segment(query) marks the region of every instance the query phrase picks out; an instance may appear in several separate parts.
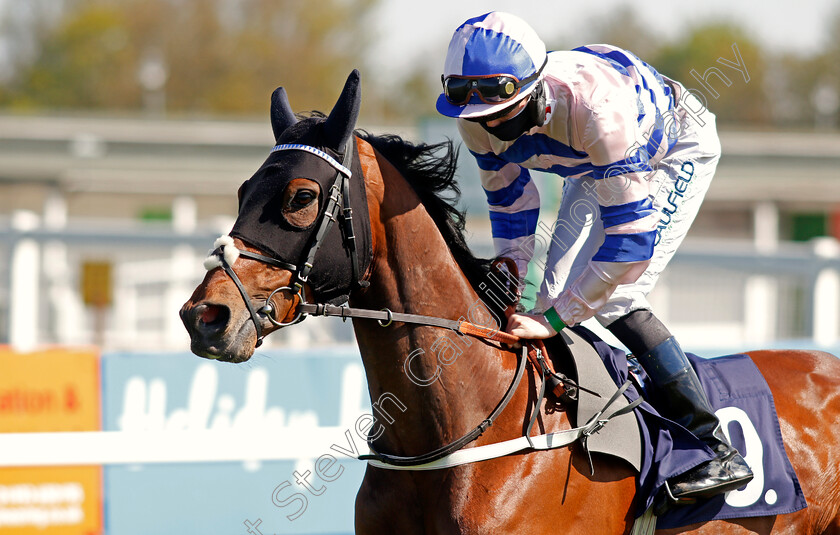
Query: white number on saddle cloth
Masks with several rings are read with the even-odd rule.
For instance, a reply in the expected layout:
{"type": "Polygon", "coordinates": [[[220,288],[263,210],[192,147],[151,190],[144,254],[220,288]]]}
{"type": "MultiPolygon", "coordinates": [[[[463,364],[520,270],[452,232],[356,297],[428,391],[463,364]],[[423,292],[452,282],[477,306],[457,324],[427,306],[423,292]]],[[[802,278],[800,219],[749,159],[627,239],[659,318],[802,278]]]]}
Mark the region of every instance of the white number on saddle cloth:
{"type": "MultiPolygon", "coordinates": [[[[730,423],[735,422],[740,426],[744,437],[746,452],[744,458],[754,475],[753,479],[744,489],[728,492],[725,496],[726,504],[733,507],[746,507],[754,504],[761,498],[764,488],[763,456],[764,448],[758,433],[748,414],[740,408],[734,407],[725,407],[718,409],[715,413],[719,420],[723,431],[727,439],[731,442],[729,428],[730,423]]],[[[765,497],[768,503],[774,502],[775,493],[771,488],[765,497]]]]}

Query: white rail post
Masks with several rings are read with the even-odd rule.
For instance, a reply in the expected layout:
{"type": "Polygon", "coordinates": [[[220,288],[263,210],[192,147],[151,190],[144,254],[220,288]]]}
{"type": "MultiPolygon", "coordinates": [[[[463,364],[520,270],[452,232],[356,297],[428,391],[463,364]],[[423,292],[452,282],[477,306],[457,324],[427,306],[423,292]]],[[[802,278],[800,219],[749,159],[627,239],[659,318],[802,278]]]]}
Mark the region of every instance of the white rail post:
{"type": "MultiPolygon", "coordinates": [[[[40,298],[40,252],[38,244],[34,239],[24,237],[17,240],[12,247],[10,269],[9,337],[10,344],[17,350],[23,352],[33,350],[37,344],[38,326],[42,324],[38,317],[40,298]]],[[[23,210],[12,213],[11,227],[20,232],[32,231],[39,226],[39,218],[35,213],[23,210]]]]}
{"type": "MultiPolygon", "coordinates": [[[[812,334],[814,342],[820,345],[827,346],[834,344],[838,341],[840,328],[840,275],[835,267],[827,267],[819,271],[814,282],[813,292],[813,308],[812,315],[813,319],[812,334]]],[[[812,243],[815,256],[819,258],[832,259],[840,258],[840,244],[833,238],[815,238],[812,243]]]]}
{"type": "MultiPolygon", "coordinates": [[[[778,310],[778,287],[776,279],[772,275],[761,274],[749,275],[745,281],[744,300],[745,307],[744,330],[745,343],[761,344],[773,341],[776,337],[776,330],[778,310]]],[[[779,217],[778,208],[775,203],[768,201],[762,201],[753,205],[753,243],[757,253],[770,255],[775,254],[778,249],[779,239],[779,217]]]]}
{"type": "Polygon", "coordinates": [[[753,241],[757,251],[764,253],[775,253],[778,248],[779,240],[779,213],[778,208],[774,202],[766,201],[756,203],[753,207],[753,241]]]}
{"type": "Polygon", "coordinates": [[[744,293],[745,312],[744,341],[751,344],[762,344],[774,341],[776,329],[778,308],[778,287],[773,276],[761,274],[762,275],[751,275],[746,279],[744,293]]]}
{"type": "MultiPolygon", "coordinates": [[[[50,324],[52,341],[62,344],[78,343],[78,334],[84,330],[84,310],[72,285],[71,272],[68,257],[68,246],[64,241],[52,240],[43,245],[43,265],[46,291],[51,314],[50,324]]],[[[56,189],[50,192],[44,202],[43,219],[44,228],[52,230],[64,230],[67,225],[67,205],[65,197],[56,189]]]]}
{"type": "MultiPolygon", "coordinates": [[[[188,245],[177,245],[172,252],[170,283],[167,288],[165,299],[166,307],[164,311],[165,343],[171,347],[187,347],[188,338],[177,312],[181,306],[189,297],[192,290],[190,286],[197,261],[193,248],[188,245]]],[[[173,215],[172,220],[174,233],[181,235],[187,235],[195,231],[197,223],[197,205],[194,197],[180,196],[173,200],[172,211],[173,215]]]]}

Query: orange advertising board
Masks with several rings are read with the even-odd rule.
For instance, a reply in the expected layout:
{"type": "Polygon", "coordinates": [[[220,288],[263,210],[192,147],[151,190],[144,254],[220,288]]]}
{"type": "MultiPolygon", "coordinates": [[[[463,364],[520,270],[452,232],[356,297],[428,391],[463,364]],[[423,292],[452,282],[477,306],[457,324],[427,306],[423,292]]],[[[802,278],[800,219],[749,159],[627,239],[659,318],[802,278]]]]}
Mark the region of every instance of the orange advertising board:
{"type": "MultiPolygon", "coordinates": [[[[101,430],[99,372],[98,353],[94,350],[50,349],[28,353],[18,353],[6,348],[0,348],[0,432],[91,431],[101,430]]],[[[0,468],[0,534],[29,534],[35,532],[47,535],[89,535],[102,533],[102,467],[68,467],[0,468]]]]}

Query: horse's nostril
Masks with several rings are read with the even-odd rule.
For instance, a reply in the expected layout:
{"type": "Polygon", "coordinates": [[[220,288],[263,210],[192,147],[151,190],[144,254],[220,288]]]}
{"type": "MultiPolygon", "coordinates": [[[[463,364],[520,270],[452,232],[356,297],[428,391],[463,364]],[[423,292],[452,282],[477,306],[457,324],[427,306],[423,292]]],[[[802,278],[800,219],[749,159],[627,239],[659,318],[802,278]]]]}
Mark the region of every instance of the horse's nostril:
{"type": "Polygon", "coordinates": [[[225,325],[229,318],[229,311],[227,307],[219,305],[209,304],[203,304],[196,311],[198,320],[201,325],[207,327],[217,327],[225,325]]]}
{"type": "Polygon", "coordinates": [[[201,315],[201,321],[205,323],[212,323],[218,317],[219,313],[218,307],[214,306],[206,308],[201,315]]]}

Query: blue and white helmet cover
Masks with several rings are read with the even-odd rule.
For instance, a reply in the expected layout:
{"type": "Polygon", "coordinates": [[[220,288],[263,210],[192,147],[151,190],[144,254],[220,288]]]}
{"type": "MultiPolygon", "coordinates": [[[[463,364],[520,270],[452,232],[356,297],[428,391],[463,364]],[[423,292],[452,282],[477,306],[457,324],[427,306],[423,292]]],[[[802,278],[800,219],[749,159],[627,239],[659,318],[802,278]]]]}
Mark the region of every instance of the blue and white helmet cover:
{"type": "MultiPolygon", "coordinates": [[[[535,73],[543,64],[546,58],[546,47],[534,30],[522,19],[512,14],[501,12],[491,12],[468,20],[456,29],[449,44],[443,72],[444,78],[451,75],[474,76],[500,74],[511,75],[521,80],[535,73]]],[[[469,118],[492,114],[526,97],[536,86],[536,80],[524,86],[515,98],[505,102],[486,104],[474,93],[466,105],[458,106],[449,102],[443,92],[439,95],[436,105],[437,111],[446,116],[469,118]]]]}

